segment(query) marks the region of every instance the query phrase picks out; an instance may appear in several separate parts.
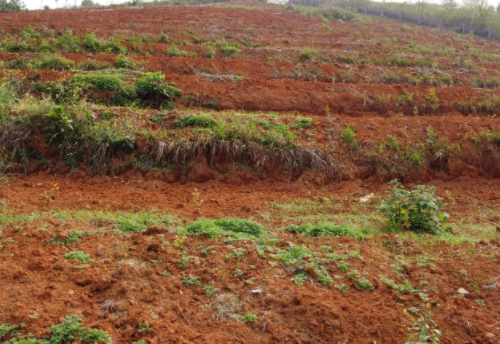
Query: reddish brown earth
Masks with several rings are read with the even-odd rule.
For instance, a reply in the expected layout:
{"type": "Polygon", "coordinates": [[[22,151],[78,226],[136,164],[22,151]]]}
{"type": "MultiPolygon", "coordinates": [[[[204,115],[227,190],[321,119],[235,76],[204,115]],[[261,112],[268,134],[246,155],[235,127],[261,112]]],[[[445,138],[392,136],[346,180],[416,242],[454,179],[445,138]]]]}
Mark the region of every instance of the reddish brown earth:
{"type": "MultiPolygon", "coordinates": [[[[337,253],[359,246],[363,260],[353,258],[349,262],[353,268],[369,273],[376,288],[374,292],[358,291],[351,284],[347,295],[337,290],[309,284],[298,286],[289,281],[291,272],[279,267],[265,271],[267,260],[260,259],[250,243],[248,257],[241,261],[222,259],[231,250],[216,239],[187,238],[184,250],[193,250],[219,244],[216,254],[208,256],[201,264],[182,269],[176,261],[184,256],[174,243],[176,235],[160,238],[146,234],[126,236],[106,232],[107,224],[93,225],[88,222],[50,218],[4,226],[4,235],[14,239],[14,243],[1,249],[0,273],[5,284],[1,291],[0,322],[16,323],[25,322],[32,333],[36,333],[59,321],[64,314],[83,314],[87,326],[105,329],[119,343],[127,343],[146,337],[151,343],[178,342],[245,342],[250,343],[273,342],[303,342],[402,343],[407,336],[403,326],[409,323],[398,303],[404,304],[404,308],[422,306],[417,295],[403,295],[403,299],[376,278],[380,273],[394,279],[394,273],[389,268],[393,254],[404,254],[409,260],[426,253],[436,258],[434,271],[424,267],[411,266],[404,273],[414,286],[423,278],[438,289],[438,293],[430,292],[430,304],[439,306],[434,317],[445,334],[442,343],[488,343],[483,339],[486,333],[500,334],[495,324],[499,300],[498,290],[482,290],[470,299],[453,297],[457,289],[465,284],[458,270],[465,270],[482,285],[498,275],[500,269],[498,239],[474,245],[438,244],[431,249],[425,244],[386,235],[376,235],[361,243],[351,238],[330,238],[310,239],[280,234],[280,243],[294,240],[296,244],[315,245],[345,245],[337,253]],[[259,316],[259,322],[249,326],[233,321],[218,320],[211,310],[204,310],[203,305],[215,301],[207,298],[201,286],[187,287],[180,282],[182,276],[199,276],[203,284],[209,283],[240,298],[243,312],[252,312],[259,316]],[[54,232],[62,236],[70,229],[86,230],[95,229],[104,234],[83,238],[80,243],[65,246],[89,253],[93,258],[92,269],[78,270],[79,263],[66,262],[61,244],[47,245],[54,232]],[[228,273],[236,268],[249,272],[255,280],[255,285],[245,284],[244,279],[233,277],[228,273]],[[137,331],[138,324],[148,322],[156,331],[145,336],[137,331]],[[137,270],[132,266],[118,262],[126,260],[146,261],[147,267],[137,270]],[[267,283],[261,283],[267,275],[286,275],[284,280],[273,278],[267,283]],[[107,299],[119,303],[109,311],[102,305],[107,299]],[[479,298],[488,305],[481,309],[473,304],[479,298]],[[251,289],[262,288],[262,294],[252,296],[251,289]],[[171,272],[171,276],[160,275],[164,268],[171,272]],[[38,314],[37,321],[27,317],[31,314],[38,314]],[[150,319],[151,311],[158,315],[158,319],[150,319]],[[41,227],[49,228],[48,232],[36,231],[41,227]],[[159,264],[152,264],[150,260],[160,260],[159,264]]],[[[386,187],[360,181],[319,188],[309,188],[304,185],[255,182],[248,186],[214,183],[179,185],[133,175],[115,179],[96,177],[89,181],[42,174],[38,176],[21,177],[0,189],[1,197],[9,202],[17,212],[28,213],[61,209],[122,210],[157,209],[185,220],[195,217],[259,217],[260,211],[266,210],[266,202],[285,202],[298,197],[329,197],[340,202],[347,196],[351,199],[370,192],[381,193],[386,187]],[[206,202],[197,215],[190,200],[193,187],[198,187],[206,202]],[[60,186],[52,202],[47,203],[42,194],[56,183],[60,186]]],[[[451,182],[432,182],[441,193],[450,192],[456,199],[451,216],[467,218],[478,212],[472,205],[497,209],[500,197],[498,181],[484,181],[462,179],[451,182]],[[467,192],[463,190],[463,184],[469,185],[467,192]]],[[[272,226],[283,226],[286,222],[272,219],[272,226]]],[[[242,241],[233,245],[244,248],[249,242],[242,241]]],[[[347,212],[352,201],[343,201],[347,212]]],[[[475,218],[474,222],[484,222],[484,218],[475,218]]],[[[494,217],[485,221],[499,221],[494,217]]]]}
{"type": "MultiPolygon", "coordinates": [[[[47,164],[24,167],[28,175],[10,173],[8,183],[0,185],[0,200],[4,200],[0,242],[0,323],[27,324],[22,332],[44,337],[46,328],[63,321],[65,314],[82,314],[84,326],[104,329],[116,343],[130,343],[144,339],[149,343],[406,343],[411,320],[403,309],[430,307],[445,344],[498,343],[500,338],[500,286],[494,283],[500,274],[499,228],[500,224],[500,153],[495,143],[483,150],[477,143],[478,134],[499,130],[497,113],[478,113],[474,116],[465,116],[453,107],[453,102],[499,94],[497,90],[471,89],[472,77],[486,78],[499,68],[497,63],[476,58],[471,61],[484,69],[468,70],[457,67],[452,58],[434,57],[442,69],[457,77],[456,87],[436,88],[440,108],[432,113],[424,104],[431,87],[363,81],[365,77],[379,78],[383,71],[404,71],[408,69],[369,65],[356,66],[353,82],[344,83],[341,76],[352,67],[342,63],[301,62],[302,68],[321,70],[316,80],[306,73],[300,77],[289,75],[299,62],[299,48],[313,46],[327,56],[352,55],[390,56],[391,50],[400,52],[412,40],[443,46],[451,52],[465,54],[464,44],[488,54],[499,54],[500,43],[464,37],[458,42],[453,35],[415,27],[409,32],[401,31],[401,23],[374,18],[371,24],[344,23],[322,31],[322,20],[286,11],[281,6],[235,3],[231,5],[260,6],[266,10],[192,6],[35,11],[19,14],[0,14],[0,29],[15,33],[30,25],[37,30],[52,28],[61,33],[70,28],[78,36],[94,31],[98,37],[145,35],[157,37],[164,31],[175,39],[244,40],[260,43],[260,48],[242,48],[237,58],[182,58],[165,56],[170,44],[154,43],[149,57],[129,52],[132,59],[142,63],[140,71],[162,71],[184,94],[202,101],[217,99],[219,110],[277,111],[283,124],[294,123],[295,117],[307,115],[313,119],[311,131],[315,146],[332,153],[342,170],[335,179],[304,169],[290,174],[274,171],[259,175],[237,164],[229,164],[229,172],[211,168],[203,158],[175,171],[133,170],[130,163],[118,173],[105,171],[90,178],[86,165],[75,172],[46,152],[47,164]],[[409,187],[421,183],[435,187],[455,225],[450,238],[417,237],[379,233],[368,236],[363,243],[348,237],[307,238],[278,230],[296,221],[291,214],[281,214],[273,204],[296,200],[333,201],[326,214],[373,215],[388,188],[387,181],[400,176],[409,187]],[[347,262],[375,285],[374,291],[358,290],[333,262],[327,263],[331,275],[344,276],[339,282],[350,286],[347,294],[330,285],[324,288],[315,278],[301,286],[292,283],[293,269],[269,257],[260,259],[255,243],[249,240],[233,242],[232,247],[220,240],[197,236],[180,236],[172,230],[199,218],[219,218],[240,217],[262,223],[279,237],[277,249],[285,249],[290,241],[319,252],[322,245],[330,245],[337,254],[358,250],[364,259],[352,258],[347,262]],[[457,147],[443,165],[383,174],[371,167],[384,159],[347,151],[339,136],[344,124],[354,127],[362,149],[374,148],[392,134],[405,145],[428,140],[428,127],[440,138],[457,147]],[[115,224],[92,211],[158,212],[175,217],[177,222],[168,228],[150,228],[147,233],[125,234],[115,230],[115,224]],[[207,296],[203,288],[207,282],[232,298],[238,298],[237,314],[255,313],[259,321],[246,324],[217,316],[217,298],[207,296]],[[399,293],[379,280],[381,273],[401,284],[405,280],[429,295],[428,307],[417,294],[399,293]],[[51,238],[64,238],[73,230],[93,230],[97,233],[72,244],[50,244],[51,238]],[[399,106],[394,101],[405,91],[414,93],[420,116],[414,116],[414,108],[399,106]],[[69,251],[84,251],[92,257],[89,268],[63,258],[69,251]],[[238,82],[211,82],[203,73],[222,75],[232,73],[247,78],[238,82]],[[61,211],[88,211],[84,219],[65,219],[61,211]],[[400,44],[368,43],[369,39],[393,38],[398,38],[400,44]],[[362,207],[358,198],[373,192],[377,200],[362,207]],[[193,192],[197,187],[204,202],[196,213],[193,192]],[[201,285],[185,286],[181,277],[199,277],[201,285]],[[473,243],[451,243],[463,234],[478,239],[473,243]],[[185,256],[198,257],[184,268],[177,262],[185,256]],[[241,259],[227,256],[240,247],[247,251],[241,259]],[[471,292],[470,299],[455,296],[461,286],[471,292]],[[140,323],[149,323],[155,332],[138,332],[140,323]],[[42,214],[17,221],[8,216],[42,214]],[[376,105],[379,96],[392,99],[383,106],[376,105]],[[203,254],[202,250],[215,244],[214,254],[203,254]],[[246,275],[233,277],[233,270],[242,269],[246,275]],[[395,273],[393,266],[402,262],[402,273],[395,273]],[[58,188],[49,199],[45,196],[56,184],[58,188]]],[[[65,80],[75,72],[40,71],[33,81],[65,80]]],[[[91,58],[112,64],[116,55],[96,54],[91,58]]],[[[174,116],[191,112],[189,104],[180,102],[174,116]]],[[[88,59],[87,54],[63,54],[77,63],[88,59]]],[[[204,56],[202,47],[194,45],[180,48],[204,56]]],[[[309,138],[305,131],[293,130],[305,146],[309,138]]],[[[122,117],[135,115],[131,109],[117,109],[122,117]]],[[[0,60],[8,61],[17,55],[0,52],[0,60]]],[[[322,212],[312,207],[305,215],[316,216],[322,212]]],[[[384,227],[382,219],[376,218],[369,225],[384,227]]],[[[147,120],[147,126],[156,131],[160,126],[147,120]]],[[[148,119],[156,112],[144,111],[148,119]]],[[[27,77],[33,71],[21,71],[27,77]]]]}

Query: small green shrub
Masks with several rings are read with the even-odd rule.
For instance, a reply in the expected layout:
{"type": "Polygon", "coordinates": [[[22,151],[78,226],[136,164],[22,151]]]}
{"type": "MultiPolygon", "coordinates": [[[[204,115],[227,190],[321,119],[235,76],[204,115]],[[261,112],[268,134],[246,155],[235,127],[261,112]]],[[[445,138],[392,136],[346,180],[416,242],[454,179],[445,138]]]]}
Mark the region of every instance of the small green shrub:
{"type": "Polygon", "coordinates": [[[189,55],[189,53],[180,49],[175,45],[172,45],[171,48],[167,49],[166,52],[168,56],[185,57],[189,55]]]}
{"type": "Polygon", "coordinates": [[[182,277],[182,283],[187,286],[197,285],[201,285],[201,283],[198,277],[194,277],[190,278],[186,277],[182,277]]]}
{"type": "Polygon", "coordinates": [[[398,230],[403,227],[405,227],[412,231],[438,234],[441,226],[448,220],[449,215],[439,210],[443,205],[439,198],[435,196],[435,189],[431,187],[426,190],[425,185],[416,186],[414,191],[408,191],[402,188],[402,186],[396,179],[389,183],[393,185],[393,189],[389,196],[382,204],[379,209],[383,214],[387,220],[389,230],[398,230]]]}
{"type": "Polygon", "coordinates": [[[101,117],[102,119],[107,120],[111,119],[112,117],[117,116],[117,113],[114,113],[110,111],[106,110],[102,112],[101,117]]]}
{"type": "Polygon", "coordinates": [[[29,58],[22,56],[18,56],[6,62],[5,63],[5,68],[18,70],[31,69],[33,66],[29,58]]]}
{"type": "Polygon", "coordinates": [[[356,139],[356,135],[354,130],[353,128],[349,126],[345,126],[345,127],[342,131],[341,135],[345,142],[346,142],[349,144],[350,144],[354,143],[356,139]]]}
{"type": "Polygon", "coordinates": [[[298,129],[305,129],[311,127],[312,123],[312,118],[308,118],[302,117],[300,118],[299,118],[295,126],[298,129]]]}
{"type": "Polygon", "coordinates": [[[101,62],[91,59],[87,59],[87,60],[80,63],[76,66],[76,69],[83,71],[94,71],[106,69],[111,67],[112,66],[110,63],[106,62],[101,62]]]}
{"type": "Polygon", "coordinates": [[[205,53],[205,57],[208,58],[212,59],[215,58],[216,54],[216,51],[212,48],[208,47],[205,53]]]}
{"type": "Polygon", "coordinates": [[[216,294],[220,289],[221,288],[216,288],[208,284],[206,284],[204,288],[205,292],[208,298],[216,294]]]}
{"type": "Polygon", "coordinates": [[[101,43],[97,40],[95,33],[91,33],[86,35],[85,34],[83,41],[81,42],[81,46],[86,49],[92,52],[100,51],[101,47],[101,43]]]}
{"type": "Polygon", "coordinates": [[[67,70],[71,69],[75,64],[72,60],[67,59],[59,55],[48,55],[34,60],[33,63],[35,65],[40,69],[44,69],[60,71],[67,70]]]}
{"type": "Polygon", "coordinates": [[[152,332],[155,330],[148,324],[144,323],[140,323],[139,326],[139,332],[152,332]]]}
{"type": "Polygon", "coordinates": [[[101,44],[101,51],[102,51],[109,54],[126,54],[128,50],[127,48],[122,45],[120,40],[118,39],[112,38],[106,43],[101,44]]]}
{"type": "Polygon", "coordinates": [[[264,233],[264,229],[262,225],[251,221],[239,219],[217,219],[215,220],[203,219],[191,223],[186,226],[186,231],[192,234],[205,234],[211,238],[218,238],[224,233],[240,233],[258,237],[264,233]]]}
{"type": "Polygon", "coordinates": [[[35,31],[31,26],[32,25],[29,25],[19,33],[19,36],[26,39],[35,38],[40,38],[41,36],[41,34],[35,31]]]}
{"type": "Polygon", "coordinates": [[[119,55],[115,60],[115,64],[114,64],[116,68],[129,69],[135,69],[136,67],[136,63],[135,63],[129,58],[123,55],[119,55]]]}
{"type": "Polygon", "coordinates": [[[237,47],[233,46],[221,46],[220,50],[223,55],[228,56],[235,54],[236,54],[240,51],[239,50],[237,47]]]}
{"type": "Polygon", "coordinates": [[[181,94],[181,90],[169,85],[165,81],[165,76],[160,72],[153,73],[147,73],[143,76],[139,78],[135,81],[137,93],[143,98],[161,104],[164,99],[170,99],[181,94]]]}
{"type": "Polygon", "coordinates": [[[91,261],[90,256],[89,254],[81,251],[73,251],[64,255],[65,258],[70,261],[77,260],[81,262],[86,262],[91,261]]]}
{"type": "Polygon", "coordinates": [[[41,41],[36,48],[36,52],[43,53],[52,53],[56,51],[55,47],[52,46],[48,43],[47,43],[46,39],[42,39],[41,41]]]}
{"type": "Polygon", "coordinates": [[[243,321],[245,323],[252,322],[256,322],[258,319],[256,315],[251,313],[249,313],[244,316],[243,321]]]}
{"type": "Polygon", "coordinates": [[[51,239],[50,242],[51,244],[58,243],[68,244],[78,242],[84,237],[89,235],[89,233],[88,232],[80,231],[74,231],[69,234],[66,238],[60,239],[56,238],[56,237],[51,239]]]}
{"type": "Polygon", "coordinates": [[[184,117],[183,117],[174,121],[174,126],[179,129],[184,127],[186,126],[195,127],[212,128],[216,126],[216,122],[215,119],[207,115],[189,115],[184,117]]]}
{"type": "Polygon", "coordinates": [[[124,87],[125,83],[122,76],[113,74],[85,74],[87,75],[80,74],[76,74],[70,79],[69,84],[71,86],[77,86],[83,88],[87,88],[89,87],[104,91],[114,91],[123,87],[124,87]]]}
{"type": "Polygon", "coordinates": [[[337,267],[343,272],[345,273],[350,269],[350,265],[348,263],[341,261],[337,263],[337,267]]]}
{"type": "Polygon", "coordinates": [[[306,273],[300,273],[296,275],[292,279],[292,281],[297,285],[303,285],[304,281],[306,281],[308,277],[308,274],[306,273]]]}
{"type": "Polygon", "coordinates": [[[373,290],[374,288],[374,287],[370,282],[370,281],[364,278],[360,278],[353,284],[360,290],[373,290]]]}
{"type": "Polygon", "coordinates": [[[278,251],[278,253],[270,256],[273,258],[281,261],[284,265],[288,265],[293,264],[306,257],[311,257],[315,256],[315,253],[305,247],[300,246],[290,243],[289,247],[283,250],[278,251]]]}
{"type": "Polygon", "coordinates": [[[309,61],[313,59],[317,54],[316,50],[313,48],[305,48],[301,53],[299,57],[300,61],[309,61]]]}
{"type": "Polygon", "coordinates": [[[315,225],[311,224],[291,225],[283,229],[284,231],[288,231],[296,233],[301,234],[307,237],[332,236],[347,236],[355,238],[359,240],[363,240],[365,238],[365,234],[354,231],[352,228],[346,225],[338,225],[328,222],[321,222],[315,225]]]}

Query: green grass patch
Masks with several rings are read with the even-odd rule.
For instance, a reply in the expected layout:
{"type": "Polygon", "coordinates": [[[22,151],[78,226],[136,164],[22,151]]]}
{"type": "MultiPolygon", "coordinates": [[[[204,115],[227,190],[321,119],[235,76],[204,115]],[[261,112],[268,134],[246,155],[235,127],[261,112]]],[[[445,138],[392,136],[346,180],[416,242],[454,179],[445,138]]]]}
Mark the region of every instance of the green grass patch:
{"type": "Polygon", "coordinates": [[[203,219],[191,223],[186,226],[185,229],[189,234],[205,234],[211,238],[216,238],[220,237],[224,234],[244,234],[250,236],[257,237],[264,234],[264,227],[257,223],[251,221],[240,219],[219,219],[215,220],[203,219]]]}

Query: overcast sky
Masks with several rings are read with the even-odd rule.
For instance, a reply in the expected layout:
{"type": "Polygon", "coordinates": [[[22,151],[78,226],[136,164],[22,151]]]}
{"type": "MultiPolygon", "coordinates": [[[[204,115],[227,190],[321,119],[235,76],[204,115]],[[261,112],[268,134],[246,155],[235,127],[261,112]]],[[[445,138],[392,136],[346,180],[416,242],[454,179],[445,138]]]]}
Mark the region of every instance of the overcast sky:
{"type": "MultiPolygon", "coordinates": [[[[56,8],[56,0],[23,0],[26,5],[29,9],[39,9],[43,8],[43,6],[47,5],[51,8],[56,8]]],[[[80,6],[82,0],[63,0],[59,0],[58,4],[59,8],[68,5],[74,6],[76,1],[76,6],[80,6]]],[[[128,1],[129,0],[97,0],[98,3],[105,5],[115,4],[128,1]]],[[[500,0],[487,0],[490,4],[496,7],[500,1],[500,0]]],[[[438,0],[430,0],[430,2],[441,2],[438,0]]],[[[461,0],[456,1],[460,3],[461,0]]],[[[403,2],[403,0],[400,1],[403,2]]]]}

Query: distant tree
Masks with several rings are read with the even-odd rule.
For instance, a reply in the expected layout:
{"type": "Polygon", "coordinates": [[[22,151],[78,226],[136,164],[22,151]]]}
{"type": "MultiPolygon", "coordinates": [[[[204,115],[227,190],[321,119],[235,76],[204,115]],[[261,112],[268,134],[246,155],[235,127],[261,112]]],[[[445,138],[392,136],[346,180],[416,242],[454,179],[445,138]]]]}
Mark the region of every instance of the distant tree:
{"type": "Polygon", "coordinates": [[[50,7],[47,5],[45,5],[44,8],[44,10],[50,10],[50,7]]]}
{"type": "Polygon", "coordinates": [[[468,12],[469,21],[479,25],[483,25],[486,26],[490,20],[491,16],[495,11],[494,7],[490,6],[487,0],[463,0],[463,6],[468,12]]]}
{"type": "Polygon", "coordinates": [[[91,0],[82,0],[81,5],[81,7],[93,7],[97,5],[91,0]]]}
{"type": "Polygon", "coordinates": [[[19,0],[0,0],[0,13],[4,13],[19,12],[24,11],[25,7],[24,3],[19,0]]]}
{"type": "Polygon", "coordinates": [[[454,0],[442,0],[442,7],[444,11],[452,11],[457,9],[458,7],[458,3],[454,0]]]}
{"type": "Polygon", "coordinates": [[[423,15],[425,9],[427,4],[427,0],[417,0],[416,2],[418,13],[421,15],[423,15]]]}
{"type": "Polygon", "coordinates": [[[496,8],[496,11],[500,13],[500,2],[496,8]]]}

